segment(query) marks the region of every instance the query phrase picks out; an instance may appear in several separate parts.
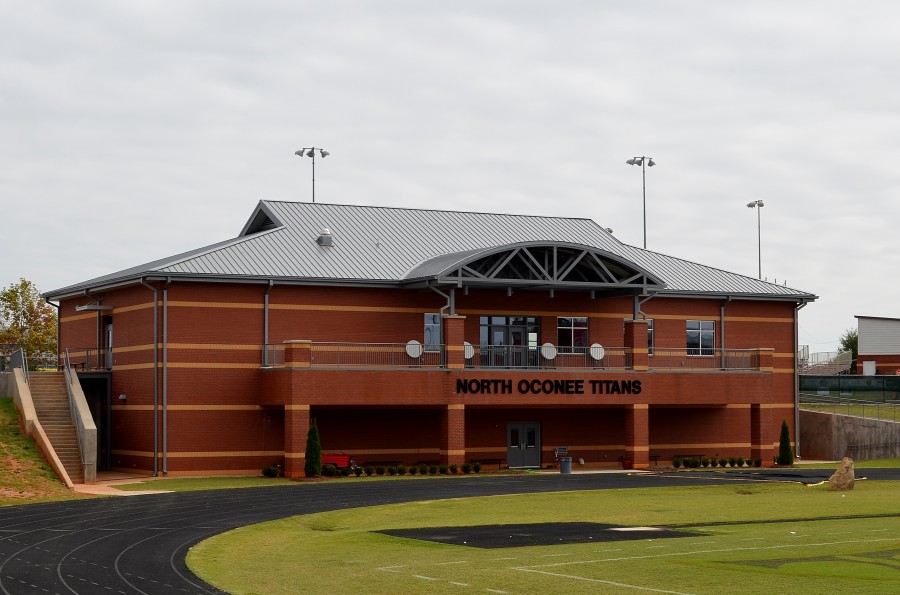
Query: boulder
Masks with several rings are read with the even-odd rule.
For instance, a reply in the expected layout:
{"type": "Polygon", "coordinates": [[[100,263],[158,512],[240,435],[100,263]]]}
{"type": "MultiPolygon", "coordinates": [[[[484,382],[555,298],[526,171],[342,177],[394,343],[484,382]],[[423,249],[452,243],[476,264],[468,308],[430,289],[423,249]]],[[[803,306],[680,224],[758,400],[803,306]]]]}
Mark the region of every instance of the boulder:
{"type": "Polygon", "coordinates": [[[840,465],[828,481],[830,490],[839,491],[851,490],[854,489],[855,480],[853,460],[848,457],[844,457],[840,465]]]}

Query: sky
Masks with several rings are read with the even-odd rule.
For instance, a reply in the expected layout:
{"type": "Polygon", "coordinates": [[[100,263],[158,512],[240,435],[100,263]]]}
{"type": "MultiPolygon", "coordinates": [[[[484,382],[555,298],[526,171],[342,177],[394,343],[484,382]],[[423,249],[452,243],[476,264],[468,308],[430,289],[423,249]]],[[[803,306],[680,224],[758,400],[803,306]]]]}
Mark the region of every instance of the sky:
{"type": "Polygon", "coordinates": [[[625,243],[642,247],[645,215],[648,249],[752,277],[761,277],[820,297],[800,312],[800,341],[813,352],[836,351],[841,333],[856,326],[854,315],[900,317],[900,166],[900,3],[885,1],[590,1],[474,0],[285,1],[0,0],[0,215],[5,248],[0,263],[0,287],[25,277],[47,291],[237,236],[259,200],[308,201],[312,199],[312,160],[293,154],[300,147],[324,147],[331,155],[315,159],[316,202],[591,218],[625,243]],[[651,156],[657,166],[646,169],[646,211],[641,167],[625,164],[632,156],[651,156]]]}

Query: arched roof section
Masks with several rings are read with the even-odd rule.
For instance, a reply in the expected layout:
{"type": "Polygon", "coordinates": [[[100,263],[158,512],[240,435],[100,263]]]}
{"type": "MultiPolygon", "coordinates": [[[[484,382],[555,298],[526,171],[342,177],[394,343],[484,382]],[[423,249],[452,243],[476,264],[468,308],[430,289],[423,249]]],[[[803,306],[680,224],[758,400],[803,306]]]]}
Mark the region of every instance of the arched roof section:
{"type": "Polygon", "coordinates": [[[406,282],[425,281],[462,286],[492,286],[570,290],[638,290],[642,292],[663,290],[666,285],[663,280],[632,262],[612,253],[589,246],[562,242],[523,242],[441,255],[422,262],[405,276],[406,282]]]}

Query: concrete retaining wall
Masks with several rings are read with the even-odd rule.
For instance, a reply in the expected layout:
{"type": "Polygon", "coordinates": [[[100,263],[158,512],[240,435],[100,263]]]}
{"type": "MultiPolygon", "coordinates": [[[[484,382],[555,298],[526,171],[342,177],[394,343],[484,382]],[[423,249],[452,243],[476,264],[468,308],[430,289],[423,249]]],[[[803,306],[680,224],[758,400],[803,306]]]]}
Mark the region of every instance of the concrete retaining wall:
{"type": "Polygon", "coordinates": [[[900,423],[843,415],[800,410],[800,453],[804,459],[840,460],[846,455],[855,460],[900,457],[900,423]]]}

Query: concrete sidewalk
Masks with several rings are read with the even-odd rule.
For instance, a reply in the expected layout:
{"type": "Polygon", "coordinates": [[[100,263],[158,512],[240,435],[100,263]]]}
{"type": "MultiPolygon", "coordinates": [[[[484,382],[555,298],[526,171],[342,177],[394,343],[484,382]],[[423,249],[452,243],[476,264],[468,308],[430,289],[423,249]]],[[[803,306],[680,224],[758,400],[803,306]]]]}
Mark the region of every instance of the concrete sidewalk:
{"type": "Polygon", "coordinates": [[[121,485],[155,481],[162,478],[154,478],[149,476],[114,472],[98,472],[96,483],[90,484],[78,484],[74,485],[74,491],[78,493],[90,495],[129,496],[164,493],[170,493],[172,490],[122,490],[115,487],[121,485]]]}

